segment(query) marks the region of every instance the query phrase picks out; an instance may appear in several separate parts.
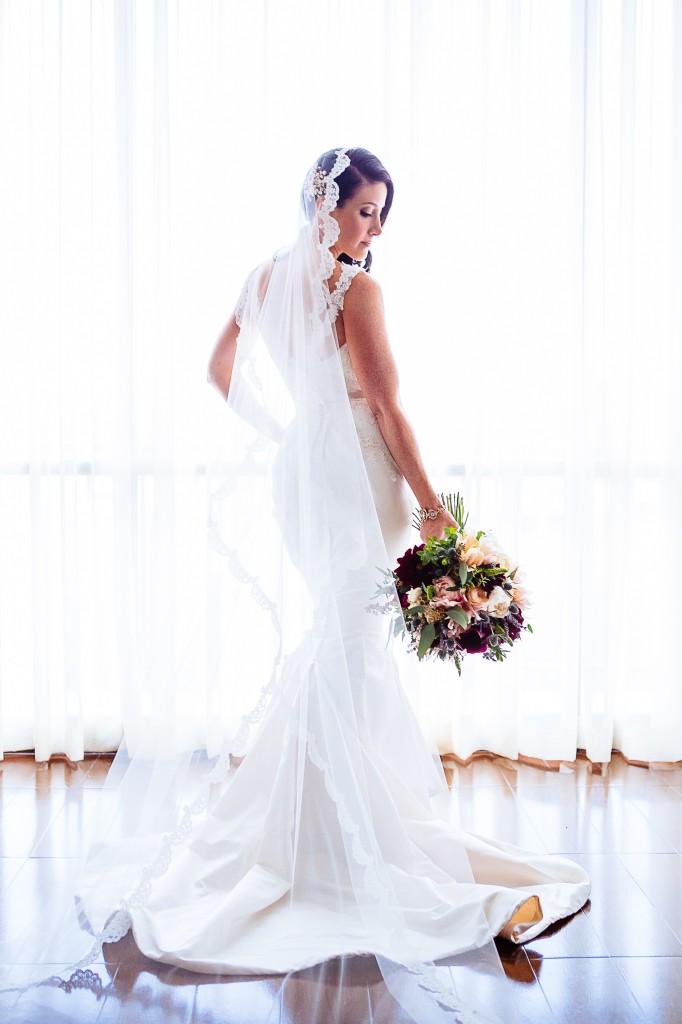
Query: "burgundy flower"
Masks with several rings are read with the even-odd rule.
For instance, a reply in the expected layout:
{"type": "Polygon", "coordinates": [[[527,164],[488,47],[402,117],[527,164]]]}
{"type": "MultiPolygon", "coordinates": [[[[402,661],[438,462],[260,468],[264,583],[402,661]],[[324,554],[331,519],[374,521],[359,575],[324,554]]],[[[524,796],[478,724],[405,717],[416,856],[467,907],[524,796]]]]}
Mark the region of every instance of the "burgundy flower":
{"type": "Polygon", "coordinates": [[[397,566],[395,573],[400,582],[401,586],[408,590],[421,586],[424,575],[424,567],[419,556],[419,552],[424,548],[424,544],[420,544],[405,552],[405,554],[397,559],[397,566]]]}
{"type": "Polygon", "coordinates": [[[500,569],[500,574],[487,578],[480,585],[489,595],[496,586],[502,586],[506,579],[506,574],[504,570],[500,569]]]}
{"type": "Polygon", "coordinates": [[[492,629],[488,622],[479,622],[470,627],[459,635],[457,639],[458,645],[463,649],[469,653],[482,653],[487,650],[488,640],[492,633],[492,629]]]}

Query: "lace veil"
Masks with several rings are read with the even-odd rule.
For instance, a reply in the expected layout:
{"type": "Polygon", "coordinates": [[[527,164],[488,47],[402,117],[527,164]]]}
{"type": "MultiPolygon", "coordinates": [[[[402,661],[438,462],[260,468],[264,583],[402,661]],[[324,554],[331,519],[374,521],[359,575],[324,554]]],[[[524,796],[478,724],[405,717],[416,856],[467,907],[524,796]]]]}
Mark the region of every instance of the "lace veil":
{"type": "MultiPolygon", "coordinates": [[[[234,314],[241,329],[227,408],[221,407],[219,427],[225,443],[207,473],[209,516],[206,564],[195,568],[195,587],[209,589],[209,620],[176,625],[159,670],[148,655],[137,671],[150,670],[148,727],[127,738],[112,767],[102,798],[103,815],[88,822],[92,848],[75,852],[54,889],[60,893],[37,921],[26,921],[26,961],[55,965],[16,979],[89,967],[102,959],[102,945],[122,937],[172,877],[187,879],[201,843],[232,842],[241,852],[242,872],[265,871],[279,917],[275,927],[282,941],[265,969],[287,971],[286,950],[292,943],[310,966],[337,953],[373,952],[389,991],[407,1019],[422,1021],[495,1019],[496,973],[505,1023],[514,1016],[484,912],[465,899],[474,883],[466,852],[454,829],[442,851],[444,884],[460,886],[469,919],[463,946],[455,933],[432,943],[455,957],[436,967],[411,917],[416,904],[438,936],[438,881],[419,887],[420,853],[413,834],[428,833],[432,814],[447,814],[447,792],[439,760],[427,750],[398,680],[386,619],[366,611],[388,559],[345,384],[334,320],[357,268],[345,268],[334,291],[328,284],[336,264],[330,249],[337,238],[338,177],[351,161],[346,150],[338,150],[324,168],[314,164],[303,185],[300,227],[295,241],[249,273],[234,314]],[[322,904],[331,926],[317,933],[316,908],[322,904]],[[472,952],[471,935],[481,936],[472,952]]],[[[249,916],[249,889],[239,913],[249,916]]]]}

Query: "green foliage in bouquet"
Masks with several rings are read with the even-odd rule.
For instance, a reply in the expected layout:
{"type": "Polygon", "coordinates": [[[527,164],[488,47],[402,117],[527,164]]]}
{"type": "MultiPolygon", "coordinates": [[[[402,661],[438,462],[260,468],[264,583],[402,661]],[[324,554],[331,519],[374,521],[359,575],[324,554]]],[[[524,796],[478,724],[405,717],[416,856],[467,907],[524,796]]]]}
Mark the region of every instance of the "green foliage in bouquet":
{"type": "MultiPolygon", "coordinates": [[[[406,633],[410,647],[420,660],[430,657],[454,661],[460,675],[462,658],[467,653],[479,653],[489,660],[503,661],[509,649],[525,630],[532,632],[531,626],[524,622],[524,610],[529,604],[528,596],[518,577],[518,566],[511,570],[508,558],[494,539],[483,530],[473,533],[466,528],[468,518],[462,497],[458,494],[439,495],[443,504],[458,525],[446,527],[442,538],[429,537],[426,542],[406,551],[392,571],[386,571],[375,595],[385,599],[383,604],[369,606],[373,611],[394,612],[394,634],[406,633]]],[[[415,513],[414,527],[422,525],[415,513]]]]}

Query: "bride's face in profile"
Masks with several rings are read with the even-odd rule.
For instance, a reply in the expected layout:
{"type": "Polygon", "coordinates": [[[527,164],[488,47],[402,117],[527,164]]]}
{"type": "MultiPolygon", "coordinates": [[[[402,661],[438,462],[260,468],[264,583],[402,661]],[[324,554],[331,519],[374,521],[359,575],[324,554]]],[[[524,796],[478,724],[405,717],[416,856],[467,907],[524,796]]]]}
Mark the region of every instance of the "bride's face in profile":
{"type": "Polygon", "coordinates": [[[363,184],[341,207],[337,207],[331,214],[339,224],[340,234],[331,251],[336,256],[343,252],[354,260],[364,260],[374,238],[383,232],[380,217],[387,198],[387,186],[382,182],[370,184],[363,184]]]}

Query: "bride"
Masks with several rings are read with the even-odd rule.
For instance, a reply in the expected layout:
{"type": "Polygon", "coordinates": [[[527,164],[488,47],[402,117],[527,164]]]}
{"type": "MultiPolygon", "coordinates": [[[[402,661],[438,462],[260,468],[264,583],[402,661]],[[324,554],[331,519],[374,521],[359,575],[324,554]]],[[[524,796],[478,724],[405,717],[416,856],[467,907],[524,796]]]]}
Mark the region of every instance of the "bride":
{"type": "Polygon", "coordinates": [[[77,885],[78,910],[97,940],[89,957],[130,930],[145,956],[207,974],[281,974],[357,953],[375,956],[391,994],[413,1020],[481,1020],[461,978],[458,992],[433,960],[486,972],[500,971],[494,937],[523,943],[585,904],[590,882],[581,867],[561,857],[529,853],[498,841],[463,833],[449,818],[448,792],[439,759],[428,749],[398,678],[384,619],[368,610],[381,572],[410,544],[411,492],[421,510],[421,537],[440,536],[453,518],[441,507],[398,399],[398,379],[386,332],[380,288],[371,275],[372,247],[384,229],[393,198],[393,181],[377,158],[362,148],[326,152],[307,173],[301,196],[301,223],[296,241],[253,270],[210,360],[209,379],[227,401],[226,453],[212,465],[209,532],[214,590],[207,631],[212,640],[206,715],[198,714],[191,694],[118,756],[112,770],[113,811],[90,851],[77,885]]]}

